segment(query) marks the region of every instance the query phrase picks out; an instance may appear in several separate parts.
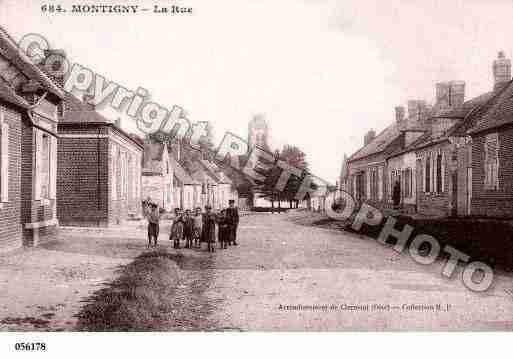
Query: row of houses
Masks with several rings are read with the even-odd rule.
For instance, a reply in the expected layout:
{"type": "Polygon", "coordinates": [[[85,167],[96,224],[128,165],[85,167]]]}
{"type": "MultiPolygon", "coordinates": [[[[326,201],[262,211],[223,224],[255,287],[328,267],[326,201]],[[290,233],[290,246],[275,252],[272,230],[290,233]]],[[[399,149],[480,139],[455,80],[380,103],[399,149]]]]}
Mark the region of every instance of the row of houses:
{"type": "Polygon", "coordinates": [[[409,100],[406,108],[399,106],[395,108],[395,122],[376,135],[371,129],[364,137],[364,146],[349,157],[344,157],[340,178],[340,188],[352,194],[356,200],[367,202],[379,208],[391,208],[394,185],[399,187],[401,211],[432,216],[470,216],[513,217],[513,110],[513,83],[511,79],[511,61],[500,51],[492,66],[493,84],[490,91],[470,99],[465,99],[465,83],[461,81],[450,81],[436,84],[434,105],[422,100],[409,100]]]}
{"type": "Polygon", "coordinates": [[[171,211],[175,208],[192,209],[209,205],[215,210],[227,208],[229,200],[238,201],[238,192],[233,182],[219,166],[205,158],[198,158],[190,159],[183,155],[182,147],[180,143],[165,144],[148,140],[144,144],[144,153],[142,165],[142,191],[144,198],[156,203],[167,211],[171,211]]]}
{"type": "MultiPolygon", "coordinates": [[[[141,199],[150,197],[168,210],[175,207],[192,208],[209,204],[217,209],[228,206],[228,199],[238,199],[230,180],[222,170],[206,159],[195,161],[190,169],[184,169],[178,146],[174,154],[170,153],[167,146],[145,142],[140,138],[123,130],[118,121],[111,121],[100,114],[86,96],[79,98],[63,89],[65,74],[55,70],[64,67],[57,64],[49,73],[44,67],[33,64],[6,31],[0,27],[0,252],[26,245],[37,245],[40,240],[55,234],[60,225],[73,226],[107,226],[119,223],[131,217],[139,217],[142,212],[141,199]]],[[[45,56],[55,58],[55,52],[65,59],[63,50],[47,50],[45,56]]]]}

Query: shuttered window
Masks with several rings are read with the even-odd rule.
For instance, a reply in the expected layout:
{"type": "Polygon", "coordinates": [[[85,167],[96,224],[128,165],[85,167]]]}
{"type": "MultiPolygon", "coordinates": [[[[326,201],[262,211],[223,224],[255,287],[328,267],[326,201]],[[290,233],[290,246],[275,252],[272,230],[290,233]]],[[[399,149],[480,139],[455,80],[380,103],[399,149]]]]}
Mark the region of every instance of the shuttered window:
{"type": "Polygon", "coordinates": [[[4,113],[0,109],[0,203],[4,203],[9,201],[8,195],[9,179],[9,127],[5,119],[4,113]]]}
{"type": "Polygon", "coordinates": [[[47,134],[43,134],[41,138],[41,164],[40,168],[41,188],[41,198],[45,199],[49,198],[50,190],[50,139],[47,134]]]}
{"type": "Polygon", "coordinates": [[[493,190],[497,190],[499,187],[499,180],[498,176],[499,164],[499,142],[498,133],[486,135],[485,142],[485,161],[484,165],[485,175],[484,185],[486,189],[493,190]]]}
{"type": "Polygon", "coordinates": [[[383,198],[383,169],[384,168],[380,167],[378,169],[378,200],[382,200],[383,198]]]}
{"type": "Polygon", "coordinates": [[[411,168],[407,168],[403,170],[403,175],[404,181],[403,179],[404,185],[404,189],[403,193],[405,198],[411,198],[412,196],[412,172],[411,168]]]}
{"type": "Polygon", "coordinates": [[[47,200],[56,198],[57,166],[57,140],[54,136],[36,128],[34,128],[34,147],[35,151],[34,156],[35,165],[34,168],[34,182],[33,187],[34,193],[34,200],[47,200]]]}
{"type": "Polygon", "coordinates": [[[440,152],[436,157],[436,192],[441,194],[442,190],[442,156],[440,152]]]}
{"type": "Polygon", "coordinates": [[[425,168],[425,186],[424,190],[426,193],[430,192],[431,176],[431,160],[430,156],[428,156],[426,157],[425,168]]]}
{"type": "Polygon", "coordinates": [[[112,170],[111,177],[111,184],[112,182],[111,191],[112,199],[117,201],[117,182],[118,184],[117,175],[118,166],[119,156],[118,158],[119,153],[117,147],[118,146],[112,145],[111,152],[111,166],[112,170]]]}

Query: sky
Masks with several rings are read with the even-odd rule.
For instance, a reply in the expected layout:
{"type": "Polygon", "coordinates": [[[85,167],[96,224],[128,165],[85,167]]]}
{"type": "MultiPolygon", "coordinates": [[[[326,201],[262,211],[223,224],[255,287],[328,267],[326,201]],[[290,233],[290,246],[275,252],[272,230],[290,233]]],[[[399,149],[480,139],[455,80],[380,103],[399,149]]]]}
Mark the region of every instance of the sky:
{"type": "MultiPolygon", "coordinates": [[[[0,22],[16,40],[28,33],[38,33],[45,37],[53,48],[64,49],[71,61],[87,66],[108,79],[133,90],[141,86],[150,92],[152,100],[170,109],[175,105],[185,108],[191,121],[212,121],[217,142],[227,130],[246,138],[248,122],[255,114],[264,114],[271,131],[271,146],[278,149],[285,144],[299,146],[306,154],[312,173],[334,184],[337,179],[344,153],[349,155],[362,146],[364,134],[371,128],[379,132],[394,121],[394,106],[406,104],[407,99],[423,99],[434,102],[436,81],[465,80],[467,99],[488,91],[493,87],[491,65],[500,50],[513,57],[512,27],[513,9],[509,0],[378,1],[362,0],[238,0],[234,1],[188,0],[175,3],[193,8],[193,15],[138,14],[50,14],[41,12],[41,6],[49,1],[27,0],[0,0],[0,22]]],[[[93,4],[169,5],[174,3],[163,0],[118,2],[98,0],[93,4]]],[[[136,129],[131,118],[123,118],[122,124],[128,132],[136,129]]],[[[83,2],[62,0],[58,2],[66,7],[83,2]]],[[[105,113],[111,118],[118,117],[117,113],[105,113]]]]}

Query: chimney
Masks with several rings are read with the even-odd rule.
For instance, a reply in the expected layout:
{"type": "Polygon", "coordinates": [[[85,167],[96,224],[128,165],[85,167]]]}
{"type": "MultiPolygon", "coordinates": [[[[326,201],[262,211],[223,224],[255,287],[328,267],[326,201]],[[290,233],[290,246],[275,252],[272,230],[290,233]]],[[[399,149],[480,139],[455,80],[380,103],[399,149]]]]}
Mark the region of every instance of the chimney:
{"type": "Polygon", "coordinates": [[[422,100],[409,100],[407,104],[408,110],[408,119],[410,123],[415,123],[426,119],[428,114],[428,110],[427,106],[426,101],[422,100]]]}
{"type": "Polygon", "coordinates": [[[371,129],[365,134],[364,139],[364,146],[368,145],[376,136],[375,133],[375,131],[371,129]]]}
{"type": "Polygon", "coordinates": [[[121,119],[119,116],[115,121],[114,123],[117,128],[121,128],[121,119]]]}
{"type": "Polygon", "coordinates": [[[405,110],[404,106],[396,106],[395,109],[395,114],[396,122],[398,123],[402,122],[405,118],[405,110]]]}
{"type": "Polygon", "coordinates": [[[441,82],[436,84],[436,108],[440,110],[457,107],[461,105],[464,101],[465,93],[465,81],[450,81],[448,82],[441,82]]]}
{"type": "Polygon", "coordinates": [[[497,59],[493,63],[494,88],[495,90],[502,85],[507,82],[511,81],[511,60],[505,57],[505,53],[503,51],[499,51],[497,59]]]}
{"type": "Polygon", "coordinates": [[[43,72],[45,72],[50,78],[58,87],[63,88],[64,86],[64,77],[68,69],[69,71],[69,65],[65,51],[61,49],[48,49],[44,51],[45,60],[39,66],[43,72]]]}

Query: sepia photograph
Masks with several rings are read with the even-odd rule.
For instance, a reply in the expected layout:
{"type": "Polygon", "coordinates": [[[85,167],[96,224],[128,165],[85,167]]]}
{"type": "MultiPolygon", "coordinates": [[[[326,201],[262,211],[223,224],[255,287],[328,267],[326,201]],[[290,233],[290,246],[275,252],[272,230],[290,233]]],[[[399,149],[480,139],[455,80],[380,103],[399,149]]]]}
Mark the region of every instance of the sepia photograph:
{"type": "MultiPolygon", "coordinates": [[[[239,348],[266,342],[249,335],[274,333],[294,347],[304,341],[306,333],[357,343],[364,348],[374,335],[415,333],[447,336],[469,333],[503,334],[513,331],[513,100],[511,24],[513,3],[505,0],[391,1],[365,0],[187,0],[81,1],[69,0],[0,0],[0,342],[8,357],[24,351],[58,355],[59,348],[86,352],[102,346],[85,343],[118,342],[145,347],[145,340],[203,347],[199,342],[238,343],[239,348]]],[[[204,344],[202,357],[216,355],[204,344]]]]}

